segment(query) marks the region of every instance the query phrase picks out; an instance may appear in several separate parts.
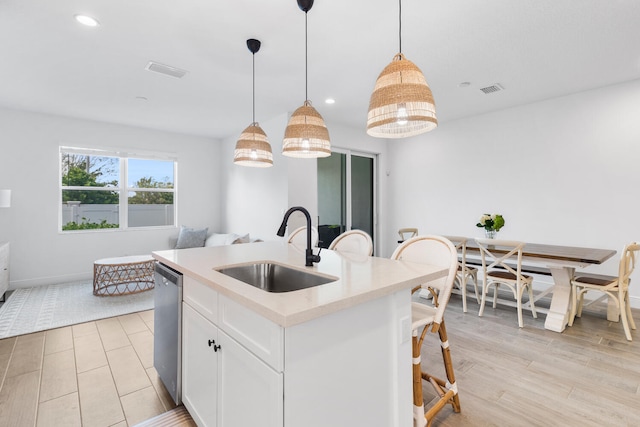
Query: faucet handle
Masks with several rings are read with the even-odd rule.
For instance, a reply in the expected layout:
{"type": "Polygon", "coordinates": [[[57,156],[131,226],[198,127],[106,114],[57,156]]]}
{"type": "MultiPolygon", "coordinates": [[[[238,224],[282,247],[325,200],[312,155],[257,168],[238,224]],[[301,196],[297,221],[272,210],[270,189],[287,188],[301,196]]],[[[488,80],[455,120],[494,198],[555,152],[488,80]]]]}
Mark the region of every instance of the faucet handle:
{"type": "Polygon", "coordinates": [[[313,261],[315,263],[317,263],[321,261],[320,253],[321,253],[322,248],[319,248],[318,254],[317,255],[313,255],[312,253],[313,261]]]}
{"type": "Polygon", "coordinates": [[[309,267],[314,265],[313,264],[313,263],[317,263],[321,261],[320,254],[320,250],[317,255],[313,255],[313,249],[309,247],[306,251],[306,259],[305,266],[309,267]]]}

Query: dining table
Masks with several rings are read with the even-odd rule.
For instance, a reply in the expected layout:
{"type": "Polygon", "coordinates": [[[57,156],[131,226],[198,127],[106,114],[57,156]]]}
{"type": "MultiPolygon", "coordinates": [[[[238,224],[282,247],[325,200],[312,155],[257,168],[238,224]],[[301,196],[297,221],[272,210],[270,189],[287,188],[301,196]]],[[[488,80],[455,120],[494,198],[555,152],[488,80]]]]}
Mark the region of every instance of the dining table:
{"type": "MultiPolygon", "coordinates": [[[[551,301],[545,322],[545,329],[561,333],[567,325],[571,306],[571,281],[577,268],[584,269],[590,266],[602,264],[616,254],[616,250],[606,249],[567,246],[533,243],[525,243],[522,255],[523,271],[545,274],[550,274],[553,279],[553,284],[551,301]]],[[[476,264],[480,256],[480,251],[476,242],[471,238],[466,246],[467,264],[474,259],[476,264]]],[[[617,307],[610,302],[608,306],[608,312],[607,319],[615,321],[618,317],[617,307]]],[[[494,252],[500,253],[499,245],[494,252]]],[[[506,248],[502,253],[507,253],[506,248]]]]}

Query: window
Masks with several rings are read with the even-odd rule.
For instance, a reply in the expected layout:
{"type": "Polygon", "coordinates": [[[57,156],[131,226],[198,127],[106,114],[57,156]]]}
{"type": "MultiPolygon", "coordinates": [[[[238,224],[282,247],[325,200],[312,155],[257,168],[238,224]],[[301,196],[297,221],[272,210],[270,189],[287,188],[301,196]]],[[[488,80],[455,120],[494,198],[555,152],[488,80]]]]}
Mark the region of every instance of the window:
{"type": "Polygon", "coordinates": [[[97,229],[127,229],[145,227],[175,226],[175,176],[176,164],[175,160],[166,158],[157,158],[97,150],[60,147],[60,183],[61,216],[60,226],[62,231],[97,229]]]}

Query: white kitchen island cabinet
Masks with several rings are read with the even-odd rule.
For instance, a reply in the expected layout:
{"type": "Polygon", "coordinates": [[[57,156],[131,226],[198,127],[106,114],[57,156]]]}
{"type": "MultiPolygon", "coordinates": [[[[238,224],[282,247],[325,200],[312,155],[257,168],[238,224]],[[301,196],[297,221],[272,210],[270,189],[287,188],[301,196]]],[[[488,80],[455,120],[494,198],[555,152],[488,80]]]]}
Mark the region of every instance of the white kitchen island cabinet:
{"type": "Polygon", "coordinates": [[[257,358],[184,302],[183,311],[183,381],[182,385],[183,401],[189,412],[199,426],[241,426],[258,425],[270,427],[282,426],[283,411],[282,376],[257,358]]]}
{"type": "Polygon", "coordinates": [[[361,426],[407,427],[412,425],[411,339],[411,287],[444,275],[444,271],[437,267],[378,258],[341,255],[332,251],[323,251],[323,260],[312,268],[304,268],[304,252],[281,243],[257,243],[222,247],[156,252],[154,257],[185,275],[183,304],[182,394],[185,405],[199,426],[233,427],[253,425],[287,427],[361,426]],[[336,281],[311,288],[283,293],[269,293],[217,272],[222,267],[266,260],[311,272],[336,277],[336,281]],[[208,345],[210,339],[221,347],[216,351],[208,345]]]}
{"type": "Polygon", "coordinates": [[[218,358],[211,345],[209,345],[209,340],[219,341],[217,327],[210,322],[187,304],[183,302],[182,333],[182,399],[183,403],[196,423],[201,426],[216,426],[218,394],[218,358]]]}

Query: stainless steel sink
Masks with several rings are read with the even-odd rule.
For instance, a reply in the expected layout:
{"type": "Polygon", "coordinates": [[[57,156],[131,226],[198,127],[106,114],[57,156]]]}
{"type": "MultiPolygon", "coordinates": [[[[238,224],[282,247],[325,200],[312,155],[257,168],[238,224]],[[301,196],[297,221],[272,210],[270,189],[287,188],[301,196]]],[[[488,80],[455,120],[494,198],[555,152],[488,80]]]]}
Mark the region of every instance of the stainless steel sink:
{"type": "Polygon", "coordinates": [[[328,283],[338,280],[338,278],[329,276],[325,276],[307,272],[272,263],[266,262],[227,267],[216,270],[219,272],[266,291],[275,293],[288,292],[308,288],[328,283]]]}

